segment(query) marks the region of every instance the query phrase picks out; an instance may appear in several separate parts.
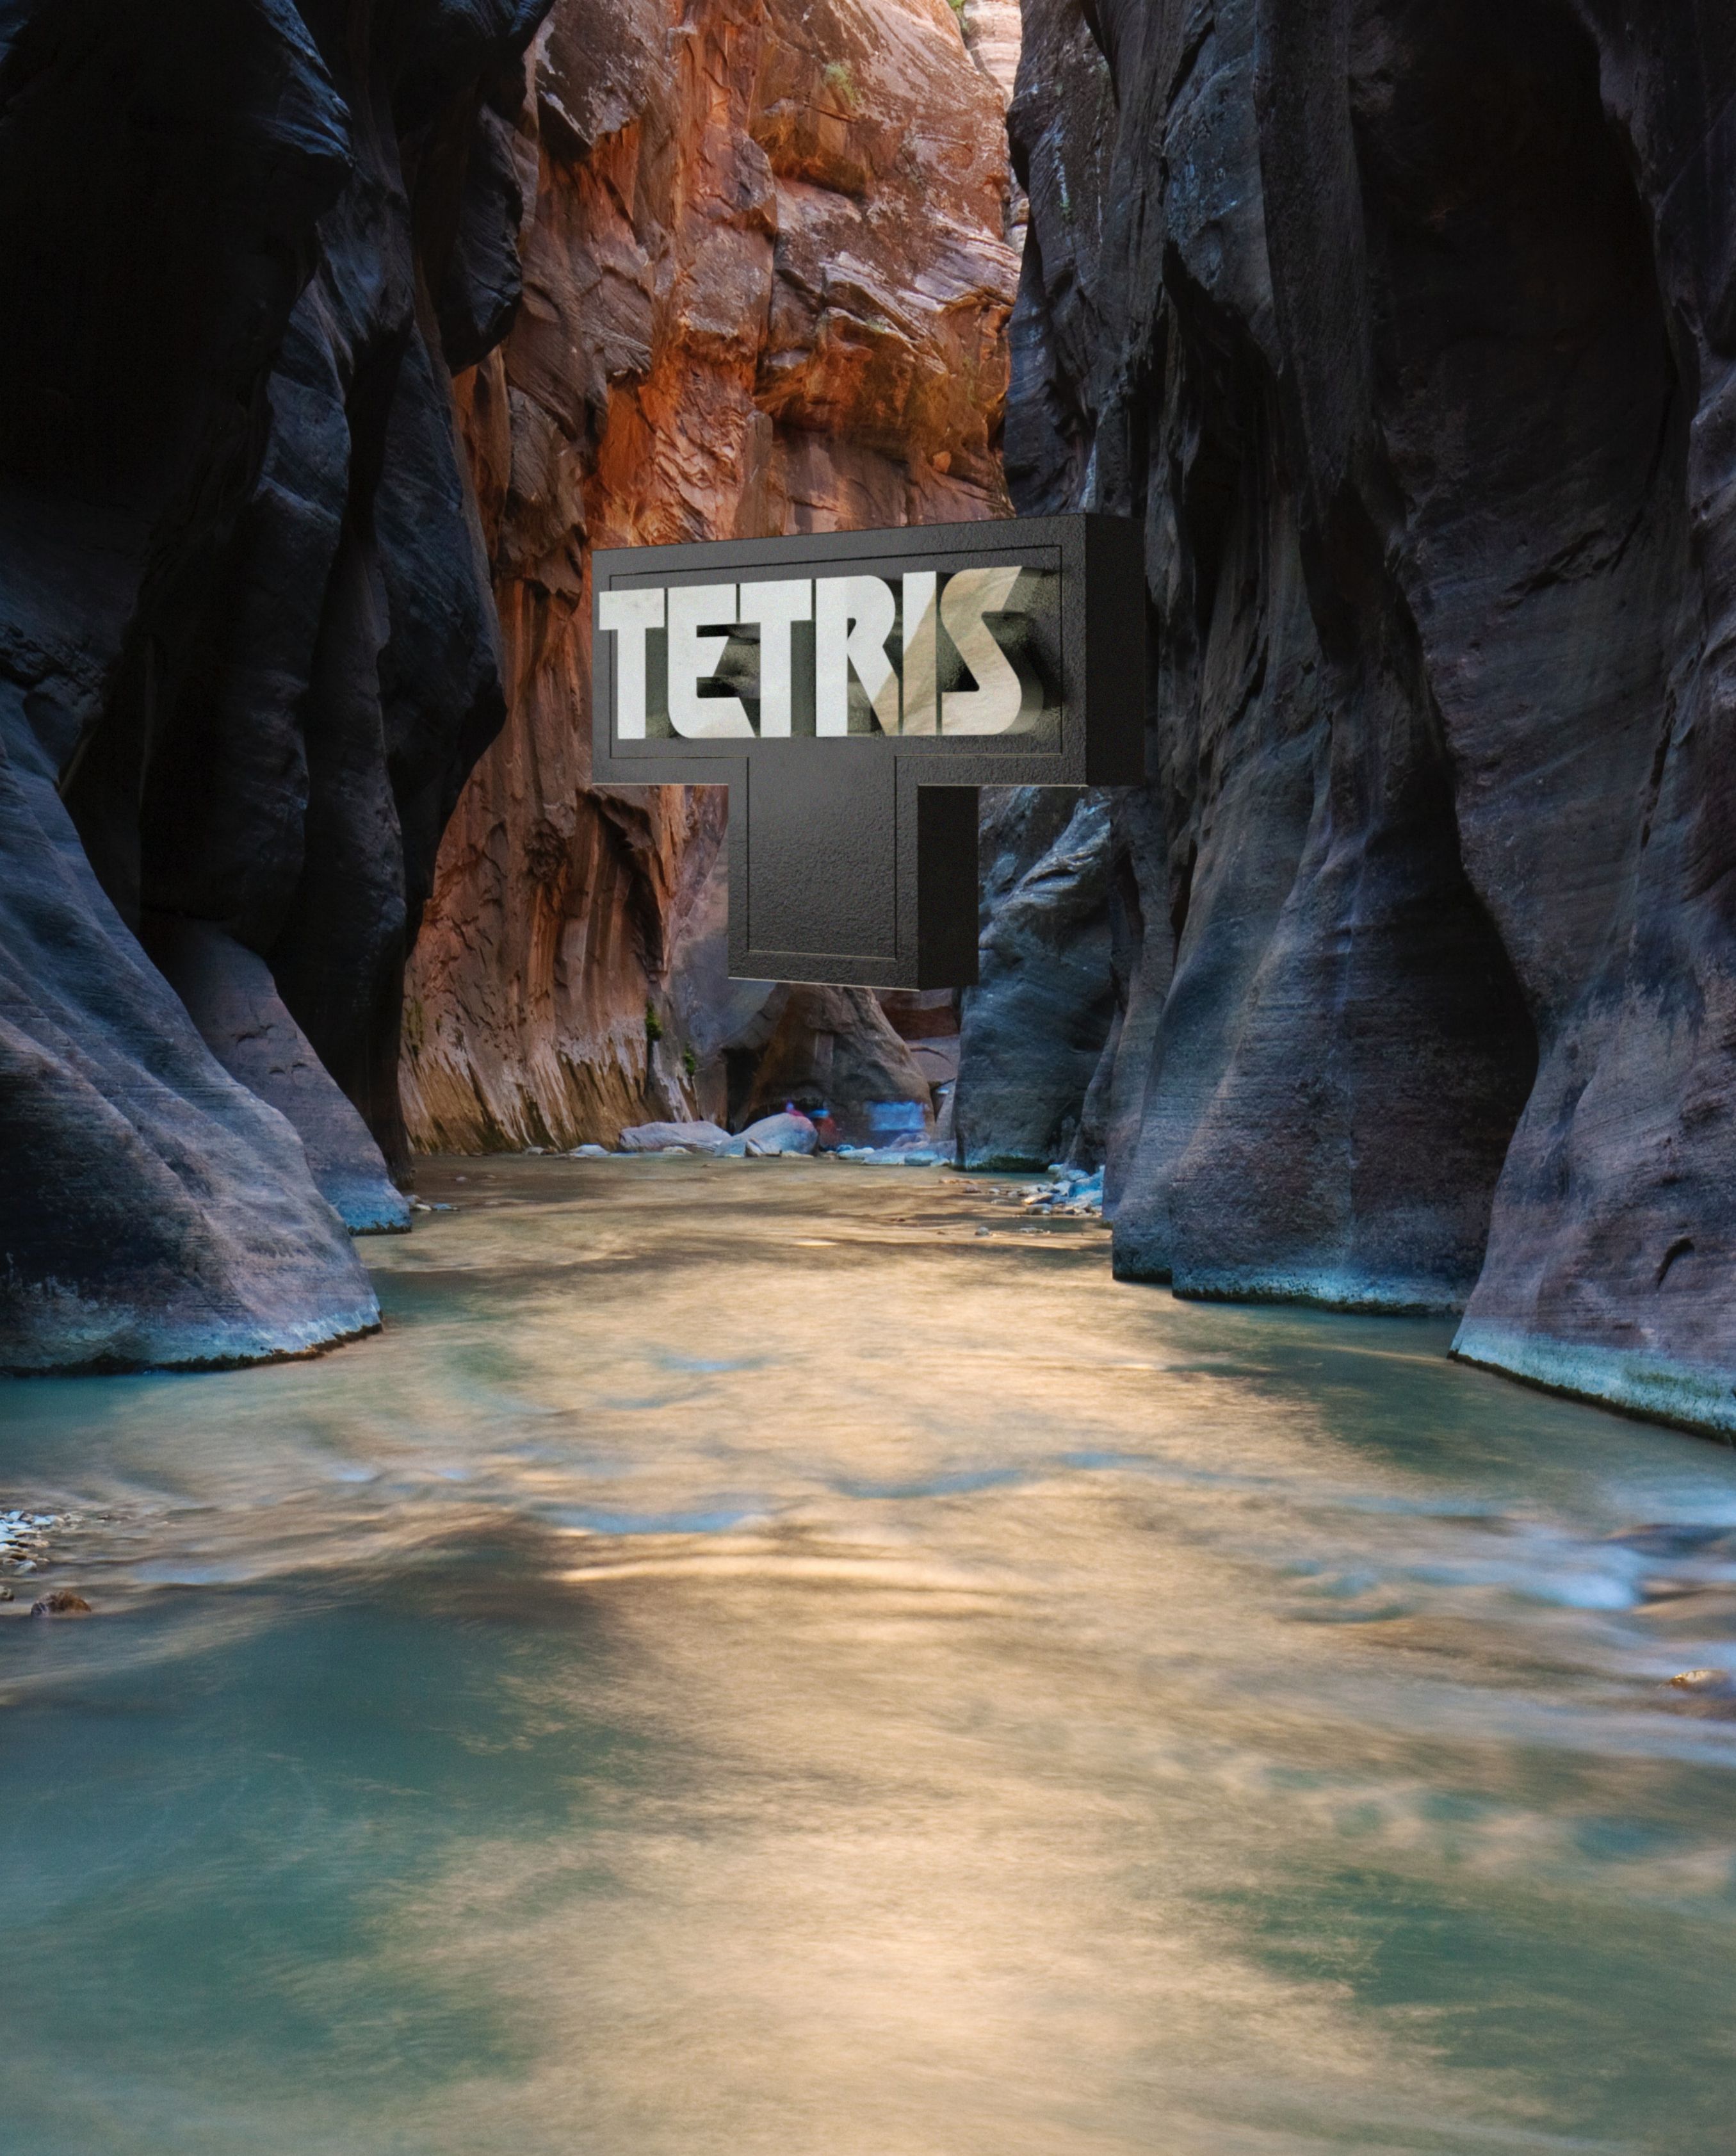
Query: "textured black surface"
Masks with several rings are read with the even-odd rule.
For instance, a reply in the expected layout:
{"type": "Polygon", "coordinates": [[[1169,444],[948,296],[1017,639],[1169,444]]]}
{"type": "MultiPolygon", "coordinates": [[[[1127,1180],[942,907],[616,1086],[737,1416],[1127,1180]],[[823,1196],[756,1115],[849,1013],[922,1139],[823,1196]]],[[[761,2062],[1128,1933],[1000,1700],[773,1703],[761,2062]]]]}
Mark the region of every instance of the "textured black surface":
{"type": "MultiPolygon", "coordinates": [[[[373,1322],[373,1296],[290,1125],[224,1071],[135,937],[145,919],[204,926],[262,968],[294,1024],[397,1161],[396,1062],[402,955],[458,785],[501,716],[492,608],[455,434],[444,336],[465,355],[503,327],[515,297],[517,201],[504,160],[537,6],[509,0],[218,3],[218,0],[28,0],[0,17],[0,1361],[18,1367],[223,1358],[305,1348],[373,1322]]],[[[280,1104],[329,1129],[329,1096],[292,1086],[280,1104]]],[[[382,1185],[386,1164],[361,1135],[360,1163],[382,1185]]],[[[207,998],[202,1023],[250,1005],[207,998]]]]}
{"type": "Polygon", "coordinates": [[[1505,0],[1447,9],[1408,0],[1227,0],[1217,6],[1030,0],[1012,137],[1032,203],[1007,434],[1010,486],[1028,511],[1086,505],[1143,519],[1152,637],[1145,790],[1116,803],[1117,1019],[1097,1082],[1120,1270],[1198,1294],[1298,1296],[1349,1306],[1467,1307],[1460,1350],[1523,1375],[1724,1431],[1736,1430],[1733,1127],[1731,738],[1736,690],[1736,16],[1708,1],[1636,17],[1599,0],[1505,0]]]}

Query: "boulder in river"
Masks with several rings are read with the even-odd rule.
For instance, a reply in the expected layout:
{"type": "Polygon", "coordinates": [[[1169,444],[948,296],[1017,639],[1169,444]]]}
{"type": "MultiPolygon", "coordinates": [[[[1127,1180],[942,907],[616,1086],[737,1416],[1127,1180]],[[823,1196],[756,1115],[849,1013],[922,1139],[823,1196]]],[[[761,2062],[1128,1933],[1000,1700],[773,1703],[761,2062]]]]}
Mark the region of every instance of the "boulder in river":
{"type": "Polygon", "coordinates": [[[1023,1169],[1093,1152],[1090,1134],[1080,1146],[1086,1099],[1117,1014],[1111,974],[1109,878],[1114,850],[1109,805],[1102,793],[1030,786],[986,793],[981,821],[981,901],[978,983],[964,992],[953,1121],[960,1165],[973,1168],[1023,1169]]]}
{"type": "Polygon", "coordinates": [[[1699,1667],[1679,1673],[1668,1680],[1670,1689],[1682,1697],[1682,1703],[1688,1711],[1703,1717],[1720,1720],[1736,1719],[1736,1681],[1728,1671],[1715,1667],[1699,1667]]]}
{"type": "Polygon", "coordinates": [[[55,1591],[33,1604],[31,1613],[32,1617],[74,1617],[93,1614],[91,1604],[75,1591],[63,1589],[55,1591]]]}
{"type": "Polygon", "coordinates": [[[1736,1686],[1728,1672],[1718,1668],[1702,1667],[1678,1673],[1668,1680],[1672,1688],[1699,1696],[1736,1697],[1736,1686]]]}
{"type": "Polygon", "coordinates": [[[627,1128],[619,1134],[618,1150],[630,1153],[654,1153],[677,1147],[697,1152],[715,1152],[729,1146],[730,1134],[717,1124],[702,1121],[689,1122],[656,1122],[627,1128]]]}
{"type": "Polygon", "coordinates": [[[717,1149],[720,1153],[751,1157],[812,1154],[816,1150],[819,1137],[814,1122],[799,1112],[789,1111],[766,1117],[756,1122],[717,1149]]]}

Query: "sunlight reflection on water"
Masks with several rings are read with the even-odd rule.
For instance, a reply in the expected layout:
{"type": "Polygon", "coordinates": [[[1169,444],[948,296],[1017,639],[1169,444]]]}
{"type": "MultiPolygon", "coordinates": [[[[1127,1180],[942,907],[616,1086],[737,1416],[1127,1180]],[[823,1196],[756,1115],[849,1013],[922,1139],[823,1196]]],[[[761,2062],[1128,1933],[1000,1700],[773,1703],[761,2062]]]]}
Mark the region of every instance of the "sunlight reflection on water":
{"type": "Polygon", "coordinates": [[[1447,1364],[1445,1326],[1192,1306],[1109,1280],[1102,1230],[1080,1221],[1012,1241],[986,1186],[913,1170],[891,1181],[839,1163],[646,1160],[434,1165],[422,1187],[460,1209],[366,1249],[390,1321],[383,1337],[315,1363],[205,1376],[0,1384],[0,1505],[54,1520],[44,1580],[79,1586],[99,1614],[74,1624],[0,1611],[3,2148],[79,2152],[593,2152],[603,2156],[1122,2156],[1122,2152],[1727,2151],[1736,1984],[1736,1724],[1667,1690],[1673,1670],[1736,1664],[1736,1456],[1447,1364]]]}

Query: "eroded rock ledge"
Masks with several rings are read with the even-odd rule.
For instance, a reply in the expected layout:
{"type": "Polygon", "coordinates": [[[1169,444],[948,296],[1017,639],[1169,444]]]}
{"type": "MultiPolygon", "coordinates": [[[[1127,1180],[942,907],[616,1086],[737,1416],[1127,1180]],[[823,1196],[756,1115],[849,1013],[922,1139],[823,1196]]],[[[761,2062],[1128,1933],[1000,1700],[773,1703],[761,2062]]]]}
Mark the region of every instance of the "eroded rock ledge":
{"type": "MultiPolygon", "coordinates": [[[[1022,510],[1093,505],[1145,519],[1151,618],[1149,788],[1109,802],[1100,925],[1114,1008],[1092,1097],[1106,1151],[1118,1270],[1196,1295],[1298,1297],[1348,1308],[1463,1310],[1457,1353],[1515,1375],[1728,1435],[1736,1435],[1736,1163],[1732,735],[1736,724],[1736,17],[1711,0],[1639,18],[1603,0],[1487,0],[1450,8],[1382,0],[1027,1],[1013,142],[1031,203],[1006,435],[1009,486],[1022,510]]],[[[967,1009],[960,1127],[973,1088],[967,1009]]]]}

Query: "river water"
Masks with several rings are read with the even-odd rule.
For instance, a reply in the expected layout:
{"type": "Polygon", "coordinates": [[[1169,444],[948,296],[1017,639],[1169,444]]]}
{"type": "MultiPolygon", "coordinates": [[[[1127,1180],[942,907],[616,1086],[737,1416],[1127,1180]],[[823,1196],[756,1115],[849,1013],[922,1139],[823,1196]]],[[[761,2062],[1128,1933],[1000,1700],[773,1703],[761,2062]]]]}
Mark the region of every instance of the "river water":
{"type": "Polygon", "coordinates": [[[1446,1362],[1447,1326],[1201,1306],[1111,1281],[1099,1224],[1021,1217],[1001,1186],[926,1169],[665,1159],[433,1163],[415,1235],[366,1244],[388,1322],[382,1336],[317,1360],[243,1373],[0,1383],[0,1488],[17,1599],[0,1612],[0,2148],[68,2156],[1303,2156],[1303,2152],[1616,2151],[1728,2156],[1736,2127],[1736,1722],[1665,1681],[1688,1666],[1736,1666],[1736,1453],[1525,1391],[1446,1362]],[[93,1616],[31,1620],[33,1594],[78,1589],[93,1616]]]}

